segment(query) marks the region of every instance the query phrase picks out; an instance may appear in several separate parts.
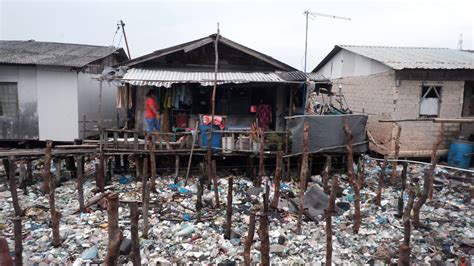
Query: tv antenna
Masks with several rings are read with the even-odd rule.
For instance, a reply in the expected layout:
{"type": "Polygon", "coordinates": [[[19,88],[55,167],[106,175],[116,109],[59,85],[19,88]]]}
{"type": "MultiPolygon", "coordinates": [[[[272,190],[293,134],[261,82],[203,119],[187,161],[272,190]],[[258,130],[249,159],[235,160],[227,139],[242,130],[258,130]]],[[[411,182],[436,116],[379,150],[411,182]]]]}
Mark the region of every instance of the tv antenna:
{"type": "Polygon", "coordinates": [[[304,65],[304,73],[307,73],[306,69],[307,67],[307,52],[308,32],[308,18],[310,18],[314,19],[317,17],[324,17],[336,19],[349,20],[350,22],[351,18],[338,16],[326,14],[321,13],[311,12],[308,10],[307,10],[302,13],[306,16],[306,26],[305,45],[304,65]]]}

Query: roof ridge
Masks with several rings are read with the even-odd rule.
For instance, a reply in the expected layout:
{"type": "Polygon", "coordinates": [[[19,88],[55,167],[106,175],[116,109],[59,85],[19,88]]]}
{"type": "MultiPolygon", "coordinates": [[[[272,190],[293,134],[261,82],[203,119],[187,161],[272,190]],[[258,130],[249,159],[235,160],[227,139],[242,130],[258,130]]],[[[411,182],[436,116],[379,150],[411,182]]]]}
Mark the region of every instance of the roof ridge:
{"type": "Polygon", "coordinates": [[[111,48],[119,49],[122,47],[108,46],[98,45],[86,44],[74,43],[58,42],[42,41],[38,41],[31,39],[29,40],[0,40],[0,42],[12,42],[31,43],[37,43],[54,44],[67,45],[86,46],[90,47],[111,48]]]}
{"type": "Polygon", "coordinates": [[[378,45],[336,45],[343,48],[346,47],[357,47],[376,48],[394,48],[413,49],[433,49],[452,50],[457,50],[455,49],[444,47],[427,47],[409,46],[396,46],[378,45]]]}

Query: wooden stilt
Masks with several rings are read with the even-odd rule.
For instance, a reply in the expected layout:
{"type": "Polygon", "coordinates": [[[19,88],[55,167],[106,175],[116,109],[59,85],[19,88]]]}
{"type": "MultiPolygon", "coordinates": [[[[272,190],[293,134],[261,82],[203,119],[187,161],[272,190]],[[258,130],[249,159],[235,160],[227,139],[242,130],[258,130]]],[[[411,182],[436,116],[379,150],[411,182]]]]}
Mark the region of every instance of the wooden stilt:
{"type": "Polygon", "coordinates": [[[262,128],[259,128],[258,131],[259,155],[259,159],[258,178],[256,179],[256,183],[254,184],[256,187],[260,187],[261,185],[262,179],[265,174],[264,163],[264,132],[262,128]]]}
{"type": "Polygon", "coordinates": [[[251,253],[250,253],[253,240],[255,231],[256,217],[256,211],[253,207],[250,211],[249,223],[248,234],[246,238],[245,237],[244,248],[243,256],[244,258],[244,265],[249,266],[251,265],[251,253]]]}
{"type": "Polygon", "coordinates": [[[261,250],[261,265],[264,266],[269,266],[270,264],[270,246],[269,235],[268,208],[269,200],[268,198],[269,194],[269,190],[268,183],[267,183],[264,197],[263,212],[261,212],[260,217],[260,223],[258,232],[261,243],[260,252],[261,250]]]}
{"type": "MultiPolygon", "coordinates": [[[[0,265],[9,265],[14,265],[11,257],[9,248],[8,243],[5,238],[0,238],[0,265]]],[[[7,170],[8,166],[5,166],[6,170],[7,170]]],[[[8,165],[8,161],[7,163],[4,165],[8,165]]],[[[6,160],[2,161],[5,163],[6,160]]],[[[7,171],[6,171],[7,173],[9,172],[7,171]]]]}
{"type": "Polygon", "coordinates": [[[119,228],[118,221],[119,217],[118,212],[119,202],[119,198],[117,193],[109,194],[108,199],[107,211],[108,215],[108,247],[107,254],[105,260],[105,265],[109,266],[113,266],[118,264],[118,260],[120,245],[123,237],[121,232],[119,228]]]}
{"type": "Polygon", "coordinates": [[[105,163],[103,154],[100,154],[99,159],[99,163],[98,167],[96,171],[96,186],[99,192],[104,192],[105,190],[105,178],[104,174],[105,170],[105,163]]]}
{"type": "Polygon", "coordinates": [[[212,162],[212,172],[214,188],[215,202],[215,207],[218,208],[220,207],[220,203],[218,187],[218,180],[217,175],[216,162],[214,159],[212,162]]]}
{"type": "Polygon", "coordinates": [[[272,202],[272,208],[276,209],[278,208],[280,193],[280,185],[282,174],[283,155],[281,151],[280,150],[277,154],[276,164],[276,168],[274,184],[275,190],[272,202]]]}
{"type": "Polygon", "coordinates": [[[398,265],[402,266],[406,266],[410,265],[410,244],[411,230],[410,215],[413,208],[415,194],[414,190],[410,187],[409,188],[409,199],[403,215],[404,234],[404,238],[399,250],[399,260],[398,265]]]}
{"type": "MultiPolygon", "coordinates": [[[[208,178],[208,190],[211,190],[211,186],[213,178],[212,175],[212,164],[211,145],[211,130],[207,131],[207,144],[208,144],[207,148],[206,165],[206,170],[208,178]]],[[[211,126],[212,128],[212,124],[211,122],[211,126]]]]}
{"type": "Polygon", "coordinates": [[[138,203],[136,202],[131,202],[129,205],[130,209],[131,237],[131,252],[130,254],[131,260],[134,266],[140,266],[141,264],[140,249],[139,239],[138,226],[139,216],[138,203]]]}
{"type": "Polygon", "coordinates": [[[178,183],[179,177],[179,173],[180,161],[180,157],[179,155],[175,155],[175,183],[178,183]]]}
{"type": "Polygon", "coordinates": [[[155,151],[156,145],[155,140],[155,136],[153,133],[151,136],[150,155],[150,166],[151,170],[150,183],[150,190],[151,192],[156,193],[156,179],[157,175],[156,170],[156,158],[155,151]]]}
{"type": "Polygon", "coordinates": [[[388,155],[384,155],[384,159],[383,164],[379,164],[381,171],[379,175],[378,186],[377,193],[376,197],[375,202],[376,205],[381,206],[381,201],[382,191],[384,187],[385,174],[385,170],[388,162],[388,155]]]}
{"type": "Polygon", "coordinates": [[[330,193],[329,186],[329,177],[331,170],[332,161],[332,157],[329,155],[325,155],[326,160],[325,165],[325,167],[322,176],[323,189],[326,194],[328,194],[330,193]]]}
{"type": "Polygon", "coordinates": [[[85,211],[84,204],[84,199],[83,182],[84,184],[83,175],[83,169],[84,165],[83,158],[81,155],[78,155],[76,159],[77,165],[76,170],[77,168],[77,183],[78,197],[80,213],[85,211]]]}
{"type": "Polygon", "coordinates": [[[148,239],[149,224],[148,219],[149,199],[149,195],[148,174],[148,158],[145,157],[143,161],[143,175],[142,196],[142,200],[143,204],[142,208],[143,226],[143,232],[142,237],[146,239],[148,239]]]}
{"type": "Polygon", "coordinates": [[[338,185],[337,175],[333,175],[332,179],[332,183],[329,201],[328,208],[327,208],[325,213],[326,223],[325,227],[326,235],[326,265],[332,265],[332,217],[335,207],[336,189],[338,185]]]}
{"type": "Polygon", "coordinates": [[[306,180],[308,168],[308,140],[309,126],[308,122],[304,122],[303,144],[303,151],[300,176],[300,180],[299,189],[300,187],[299,196],[300,204],[299,208],[297,226],[296,232],[297,234],[301,234],[302,233],[301,229],[301,225],[303,216],[304,208],[304,196],[306,184],[306,180]]]}
{"type": "Polygon", "coordinates": [[[11,156],[10,158],[9,156],[9,168],[8,166],[9,172],[9,180],[10,188],[13,204],[15,216],[19,217],[22,215],[22,211],[19,202],[18,198],[16,181],[15,176],[16,163],[15,162],[15,157],[11,156]]]}
{"type": "Polygon", "coordinates": [[[60,246],[61,242],[59,229],[60,219],[61,214],[55,208],[55,180],[51,176],[50,167],[51,163],[51,159],[52,141],[48,140],[47,142],[45,158],[45,163],[43,176],[45,181],[48,182],[50,191],[49,192],[49,202],[51,215],[52,233],[53,238],[52,241],[53,246],[56,247],[60,246]]]}
{"type": "Polygon", "coordinates": [[[352,147],[353,138],[352,133],[350,129],[347,121],[347,117],[343,117],[343,128],[347,138],[347,143],[346,147],[347,151],[347,160],[348,176],[349,182],[352,187],[354,191],[354,221],[353,232],[357,234],[360,227],[360,190],[359,177],[355,178],[358,180],[354,180],[353,163],[354,165],[353,158],[353,145],[352,147]]]}
{"type": "Polygon", "coordinates": [[[227,201],[226,220],[226,225],[224,238],[226,239],[230,239],[231,238],[232,226],[232,214],[233,190],[233,176],[230,176],[228,180],[228,188],[227,201]]]}
{"type": "Polygon", "coordinates": [[[402,130],[401,126],[397,123],[396,122],[396,126],[395,143],[395,147],[394,145],[395,150],[394,159],[395,159],[392,163],[392,170],[391,177],[390,181],[392,185],[395,185],[396,184],[397,176],[397,162],[399,155],[400,146],[400,142],[401,130],[402,130]]]}
{"type": "Polygon", "coordinates": [[[431,157],[431,163],[430,167],[424,176],[423,189],[419,198],[413,207],[413,224],[415,228],[421,227],[420,216],[419,218],[421,208],[426,201],[430,193],[430,189],[432,189],[433,175],[438,159],[437,155],[437,151],[442,143],[444,136],[444,123],[441,124],[439,135],[436,141],[433,146],[433,149],[431,157]]]}
{"type": "Polygon", "coordinates": [[[56,158],[54,161],[56,170],[54,174],[55,174],[55,184],[59,185],[60,183],[61,185],[61,158],[56,158]]]}
{"type": "Polygon", "coordinates": [[[17,216],[13,218],[12,219],[14,227],[15,248],[15,266],[19,266],[23,265],[22,258],[22,250],[23,252],[22,243],[23,236],[22,231],[22,224],[21,217],[17,216]]]}
{"type": "Polygon", "coordinates": [[[19,170],[20,174],[19,178],[20,182],[20,188],[21,190],[22,188],[24,195],[27,195],[27,177],[26,168],[24,167],[24,163],[21,163],[20,166],[19,170]]]}

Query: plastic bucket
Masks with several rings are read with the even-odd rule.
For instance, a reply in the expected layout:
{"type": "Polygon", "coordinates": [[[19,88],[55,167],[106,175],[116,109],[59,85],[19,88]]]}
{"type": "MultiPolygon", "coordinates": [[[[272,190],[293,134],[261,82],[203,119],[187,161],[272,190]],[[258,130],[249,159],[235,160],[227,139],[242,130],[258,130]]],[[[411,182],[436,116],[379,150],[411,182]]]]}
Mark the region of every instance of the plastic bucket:
{"type": "MultiPolygon", "coordinates": [[[[222,133],[218,132],[214,132],[220,130],[219,126],[214,126],[211,138],[211,147],[213,151],[218,151],[221,147],[222,133]]],[[[201,132],[201,147],[203,148],[207,148],[208,144],[207,135],[207,130],[208,130],[210,126],[208,125],[202,125],[202,123],[199,127],[201,132]]]]}
{"type": "Polygon", "coordinates": [[[451,144],[449,149],[448,158],[448,164],[451,166],[467,169],[470,167],[472,153],[474,152],[474,143],[466,141],[460,140],[454,140],[451,144]]]}

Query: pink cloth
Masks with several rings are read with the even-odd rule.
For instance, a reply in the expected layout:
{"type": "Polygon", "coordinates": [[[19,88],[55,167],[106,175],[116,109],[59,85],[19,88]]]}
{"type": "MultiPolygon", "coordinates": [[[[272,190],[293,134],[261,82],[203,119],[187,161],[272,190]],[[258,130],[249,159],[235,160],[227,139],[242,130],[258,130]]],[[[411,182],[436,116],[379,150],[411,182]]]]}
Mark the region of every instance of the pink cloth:
{"type": "Polygon", "coordinates": [[[257,114],[258,122],[258,126],[263,129],[266,130],[269,128],[270,124],[272,121],[272,108],[270,105],[262,104],[257,107],[257,114]]]}
{"type": "MultiPolygon", "coordinates": [[[[225,125],[224,124],[224,117],[215,115],[213,125],[218,125],[221,130],[224,129],[225,125]]],[[[210,124],[212,117],[211,115],[203,115],[202,118],[202,122],[205,126],[206,125],[210,124]]]]}

